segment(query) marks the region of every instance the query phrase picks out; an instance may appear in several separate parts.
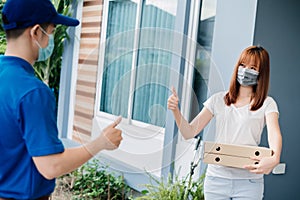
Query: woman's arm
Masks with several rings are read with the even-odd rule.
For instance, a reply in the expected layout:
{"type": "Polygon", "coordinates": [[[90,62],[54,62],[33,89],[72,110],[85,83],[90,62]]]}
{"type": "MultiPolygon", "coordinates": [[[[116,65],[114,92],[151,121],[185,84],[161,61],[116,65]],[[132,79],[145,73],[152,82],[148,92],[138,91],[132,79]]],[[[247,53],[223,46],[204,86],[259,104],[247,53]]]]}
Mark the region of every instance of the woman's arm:
{"type": "Polygon", "coordinates": [[[277,112],[273,112],[266,115],[266,120],[268,135],[268,141],[270,149],[272,149],[273,153],[274,154],[270,157],[266,157],[259,159],[259,164],[255,165],[250,165],[244,167],[249,170],[251,172],[259,174],[268,174],[272,171],[274,167],[279,164],[280,160],[281,153],[282,147],[282,138],[279,124],[278,119],[278,114],[277,112]]]}
{"type": "Polygon", "coordinates": [[[204,107],[198,115],[193,119],[191,123],[188,123],[187,121],[182,115],[178,107],[179,99],[176,92],[174,88],[172,88],[172,95],[169,97],[168,102],[168,109],[172,110],[176,123],[182,135],[185,139],[189,139],[195,137],[200,131],[204,129],[204,128],[209,122],[212,118],[213,116],[211,112],[207,109],[204,107]]]}
{"type": "Polygon", "coordinates": [[[269,113],[266,117],[267,128],[268,132],[268,140],[269,146],[273,151],[273,156],[276,160],[278,165],[280,161],[281,152],[282,148],[282,137],[278,120],[278,113],[272,112],[274,113],[269,113]]]}

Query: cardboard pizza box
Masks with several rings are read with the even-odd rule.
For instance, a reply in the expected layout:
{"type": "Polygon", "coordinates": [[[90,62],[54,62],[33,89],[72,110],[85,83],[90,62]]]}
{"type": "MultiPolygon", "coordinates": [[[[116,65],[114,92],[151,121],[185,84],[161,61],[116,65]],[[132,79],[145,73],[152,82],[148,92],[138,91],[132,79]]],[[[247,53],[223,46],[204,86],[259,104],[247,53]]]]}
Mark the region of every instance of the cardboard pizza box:
{"type": "Polygon", "coordinates": [[[203,161],[208,164],[216,164],[233,167],[243,168],[243,166],[256,163],[257,162],[249,158],[252,157],[263,157],[272,156],[272,150],[268,148],[255,146],[236,145],[211,142],[205,142],[204,144],[204,148],[203,161]]]}
{"type": "Polygon", "coordinates": [[[210,142],[205,142],[204,145],[204,152],[208,153],[221,154],[234,156],[245,157],[255,157],[255,156],[259,157],[263,157],[272,156],[272,150],[268,148],[264,147],[253,146],[239,145],[226,144],[210,142]]]}
{"type": "Polygon", "coordinates": [[[217,154],[204,153],[203,162],[207,163],[208,164],[214,164],[226,166],[231,167],[242,168],[246,165],[251,165],[256,163],[258,161],[255,161],[249,158],[243,157],[231,156],[227,155],[217,154]]]}

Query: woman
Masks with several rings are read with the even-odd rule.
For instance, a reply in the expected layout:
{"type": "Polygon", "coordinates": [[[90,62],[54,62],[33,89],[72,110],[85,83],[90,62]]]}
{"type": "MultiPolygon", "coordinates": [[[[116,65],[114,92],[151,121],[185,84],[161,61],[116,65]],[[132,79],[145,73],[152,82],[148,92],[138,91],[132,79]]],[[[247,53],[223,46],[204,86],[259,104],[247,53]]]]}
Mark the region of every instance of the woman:
{"type": "Polygon", "coordinates": [[[216,119],[216,135],[215,142],[222,143],[258,146],[260,143],[261,136],[264,126],[267,125],[269,147],[274,151],[272,157],[255,158],[259,163],[255,165],[247,165],[242,169],[222,166],[209,164],[206,173],[204,188],[205,200],[234,199],[250,199],[257,200],[263,198],[263,192],[264,188],[263,179],[263,174],[269,174],[272,170],[280,161],[280,157],[282,145],[282,138],[278,120],[279,114],[277,105],[273,98],[267,96],[269,87],[270,65],[268,52],[263,48],[259,46],[250,46],[242,52],[235,67],[230,84],[229,91],[217,93],[211,96],[204,104],[204,106],[200,113],[189,123],[184,119],[178,107],[179,100],[174,87],[171,95],[168,100],[168,108],[172,111],[181,133],[185,139],[190,139],[197,135],[210,121],[214,116],[216,119]]]}

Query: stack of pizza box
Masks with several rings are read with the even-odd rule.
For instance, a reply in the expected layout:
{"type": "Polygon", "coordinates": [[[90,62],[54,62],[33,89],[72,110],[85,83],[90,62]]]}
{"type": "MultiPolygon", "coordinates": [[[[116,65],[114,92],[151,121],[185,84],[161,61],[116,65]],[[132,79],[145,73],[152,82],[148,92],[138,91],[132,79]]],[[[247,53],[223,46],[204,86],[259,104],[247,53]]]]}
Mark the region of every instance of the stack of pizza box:
{"type": "Polygon", "coordinates": [[[236,145],[211,142],[205,142],[204,145],[203,162],[209,164],[214,164],[232,167],[240,168],[244,168],[245,165],[249,165],[258,164],[258,161],[251,159],[251,157],[255,157],[259,158],[263,157],[272,156],[272,150],[268,148],[255,146],[236,145]]]}

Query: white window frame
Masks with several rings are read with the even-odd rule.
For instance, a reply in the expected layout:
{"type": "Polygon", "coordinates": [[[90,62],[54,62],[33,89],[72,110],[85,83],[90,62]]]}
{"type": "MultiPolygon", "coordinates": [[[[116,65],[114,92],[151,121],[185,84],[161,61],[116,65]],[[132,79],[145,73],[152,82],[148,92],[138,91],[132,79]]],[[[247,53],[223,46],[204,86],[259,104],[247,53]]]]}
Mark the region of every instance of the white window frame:
{"type": "MultiPolygon", "coordinates": [[[[184,76],[184,78],[186,81],[182,86],[181,108],[183,117],[188,120],[190,120],[189,118],[191,110],[191,103],[193,90],[192,85],[193,85],[194,71],[195,60],[196,56],[197,42],[198,31],[199,21],[198,21],[200,13],[201,7],[201,0],[191,0],[191,7],[188,25],[188,30],[186,54],[184,76]]],[[[195,139],[185,140],[181,134],[178,134],[178,140],[176,146],[175,153],[175,157],[178,158],[175,163],[174,167],[176,172],[179,177],[183,177],[186,176],[190,169],[190,162],[193,158],[194,152],[194,148],[196,141],[195,139]]],[[[199,166],[197,166],[194,177],[199,178],[199,166]]]]}
{"type": "MultiPolygon", "coordinates": [[[[80,46],[80,42],[81,26],[75,27],[74,46],[72,50],[72,60],[73,66],[69,75],[66,71],[69,66],[62,66],[61,77],[61,81],[60,85],[58,111],[57,117],[57,121],[60,137],[65,138],[72,139],[73,133],[74,117],[75,109],[76,87],[76,83],[78,75],[78,62],[80,46]],[[66,91],[66,84],[65,80],[68,80],[70,83],[70,88],[66,91]],[[64,117],[65,110],[69,110],[67,117],[64,117]],[[65,96],[66,95],[71,96],[67,103],[65,96]]],[[[83,1],[79,1],[77,5],[76,16],[75,18],[82,22],[83,5],[83,1]]]]}

